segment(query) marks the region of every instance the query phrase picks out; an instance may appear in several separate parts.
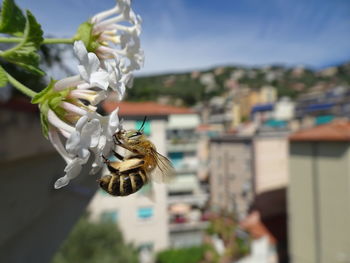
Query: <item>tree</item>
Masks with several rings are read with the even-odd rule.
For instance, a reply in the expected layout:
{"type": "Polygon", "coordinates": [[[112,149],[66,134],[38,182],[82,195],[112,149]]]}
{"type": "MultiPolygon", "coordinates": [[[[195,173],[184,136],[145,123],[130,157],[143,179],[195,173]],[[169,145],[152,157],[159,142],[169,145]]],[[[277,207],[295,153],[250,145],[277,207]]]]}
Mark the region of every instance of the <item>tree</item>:
{"type": "Polygon", "coordinates": [[[125,244],[121,233],[113,221],[108,221],[97,223],[89,222],[85,215],[76,225],[60,249],[53,258],[52,263],[69,263],[73,262],[96,263],[138,263],[138,255],[135,249],[130,244],[125,244]]]}

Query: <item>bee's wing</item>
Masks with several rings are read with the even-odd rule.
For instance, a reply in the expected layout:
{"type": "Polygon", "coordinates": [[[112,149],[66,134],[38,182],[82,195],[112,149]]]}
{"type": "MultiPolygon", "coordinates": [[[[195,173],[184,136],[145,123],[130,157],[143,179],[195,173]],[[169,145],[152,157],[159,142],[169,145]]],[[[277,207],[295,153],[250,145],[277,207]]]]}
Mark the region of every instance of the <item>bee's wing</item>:
{"type": "Polygon", "coordinates": [[[151,174],[151,180],[152,180],[158,183],[167,183],[172,179],[175,177],[175,170],[171,163],[169,159],[159,153],[155,151],[154,150],[153,156],[154,154],[154,157],[157,161],[157,165],[153,172],[151,174]]]}

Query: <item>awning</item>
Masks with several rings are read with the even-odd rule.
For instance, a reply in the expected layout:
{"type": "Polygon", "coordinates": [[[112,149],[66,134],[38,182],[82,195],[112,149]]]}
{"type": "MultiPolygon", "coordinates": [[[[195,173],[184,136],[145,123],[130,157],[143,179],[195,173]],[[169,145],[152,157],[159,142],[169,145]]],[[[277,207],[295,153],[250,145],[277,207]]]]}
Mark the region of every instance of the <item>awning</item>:
{"type": "Polygon", "coordinates": [[[198,179],[196,175],[192,174],[185,174],[183,175],[177,175],[168,185],[168,191],[171,192],[193,192],[198,191],[199,187],[198,179]]]}
{"type": "Polygon", "coordinates": [[[168,128],[171,129],[193,129],[197,127],[200,123],[200,120],[198,115],[196,114],[176,114],[174,115],[170,115],[169,117],[168,128]]]}
{"type": "Polygon", "coordinates": [[[274,104],[260,104],[262,105],[257,105],[252,108],[251,112],[253,113],[263,111],[272,111],[274,107],[274,104]]]}
{"type": "Polygon", "coordinates": [[[170,207],[170,213],[175,214],[184,214],[188,213],[191,209],[190,205],[181,203],[177,204],[175,204],[170,207]]]}

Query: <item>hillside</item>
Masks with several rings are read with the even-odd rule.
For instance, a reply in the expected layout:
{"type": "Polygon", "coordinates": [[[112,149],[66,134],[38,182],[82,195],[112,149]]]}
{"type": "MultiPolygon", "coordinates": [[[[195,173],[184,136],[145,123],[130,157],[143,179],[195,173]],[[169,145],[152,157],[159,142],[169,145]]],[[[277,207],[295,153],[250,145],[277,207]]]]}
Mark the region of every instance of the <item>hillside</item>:
{"type": "Polygon", "coordinates": [[[319,71],[314,71],[308,68],[298,67],[291,68],[282,66],[259,67],[219,67],[203,71],[196,71],[178,74],[168,74],[143,77],[139,77],[135,79],[133,88],[128,90],[127,100],[132,101],[142,101],[153,100],[171,104],[190,106],[194,105],[199,101],[205,101],[214,96],[220,96],[230,89],[233,89],[238,86],[246,86],[252,89],[258,89],[265,85],[271,85],[277,88],[279,97],[284,96],[295,98],[300,94],[307,92],[310,88],[318,86],[326,86],[326,88],[330,88],[341,85],[350,86],[350,62],[336,67],[332,67],[319,71]]]}

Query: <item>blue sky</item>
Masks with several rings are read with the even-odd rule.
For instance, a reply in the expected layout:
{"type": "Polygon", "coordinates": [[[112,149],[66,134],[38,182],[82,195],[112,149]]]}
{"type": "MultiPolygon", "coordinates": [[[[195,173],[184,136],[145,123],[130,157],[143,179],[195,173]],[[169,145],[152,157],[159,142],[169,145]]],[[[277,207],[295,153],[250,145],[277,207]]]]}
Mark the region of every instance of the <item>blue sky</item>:
{"type": "MultiPolygon", "coordinates": [[[[243,0],[133,0],[133,9],[143,17],[142,43],[146,56],[145,66],[141,73],[146,74],[207,68],[212,66],[233,64],[254,65],[264,65],[274,63],[292,65],[297,65],[301,64],[317,68],[339,63],[350,60],[350,1],[346,0],[243,0]]],[[[18,5],[31,10],[42,24],[45,32],[58,37],[72,36],[79,24],[98,12],[110,8],[116,3],[112,0],[17,0],[18,5]]]]}

